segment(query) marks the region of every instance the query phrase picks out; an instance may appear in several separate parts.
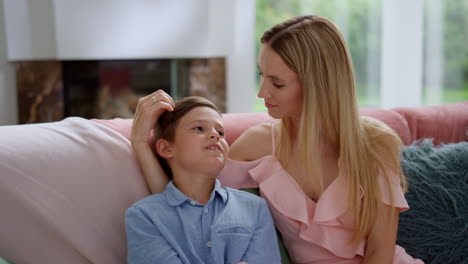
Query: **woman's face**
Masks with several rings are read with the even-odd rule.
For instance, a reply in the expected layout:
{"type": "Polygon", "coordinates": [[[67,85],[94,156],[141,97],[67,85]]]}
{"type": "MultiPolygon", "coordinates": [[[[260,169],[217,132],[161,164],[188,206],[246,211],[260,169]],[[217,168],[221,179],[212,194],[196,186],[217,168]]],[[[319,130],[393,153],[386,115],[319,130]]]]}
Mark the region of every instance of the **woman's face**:
{"type": "Polygon", "coordinates": [[[257,97],[264,99],[269,115],[276,119],[288,117],[289,118],[299,119],[302,111],[303,93],[302,87],[298,76],[294,71],[290,69],[282,59],[267,43],[261,45],[258,60],[258,66],[261,76],[260,90],[257,97]]]}

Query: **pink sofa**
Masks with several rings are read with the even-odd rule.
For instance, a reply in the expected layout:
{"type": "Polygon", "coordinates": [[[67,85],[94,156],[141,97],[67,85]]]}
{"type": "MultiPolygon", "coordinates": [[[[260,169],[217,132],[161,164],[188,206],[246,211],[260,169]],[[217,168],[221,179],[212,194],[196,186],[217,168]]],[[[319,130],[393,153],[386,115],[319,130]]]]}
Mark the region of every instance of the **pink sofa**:
{"type": "MultiPolygon", "coordinates": [[[[373,117],[386,123],[398,133],[404,144],[408,145],[416,140],[424,138],[434,138],[434,143],[447,143],[458,142],[467,140],[468,118],[468,102],[434,106],[414,107],[403,107],[391,109],[368,108],[364,108],[359,111],[361,115],[373,117]]],[[[229,145],[241,134],[248,128],[259,123],[266,122],[273,120],[267,113],[236,113],[234,114],[224,114],[223,118],[226,128],[226,137],[229,145]]],[[[131,119],[116,119],[112,120],[94,120],[115,130],[127,138],[130,136],[131,119]]]]}
{"type": "MultiPolygon", "coordinates": [[[[136,162],[128,139],[132,120],[119,119],[107,120],[90,120],[73,117],[55,123],[9,126],[0,127],[0,257],[19,263],[126,263],[126,241],[124,227],[124,212],[132,203],[150,194],[136,162]]],[[[415,140],[430,137],[434,138],[436,143],[458,142],[467,140],[468,116],[468,102],[428,107],[384,109],[362,109],[361,114],[374,117],[387,123],[398,133],[405,144],[409,144],[415,140]]],[[[272,119],[265,113],[246,113],[242,114],[226,114],[222,117],[225,124],[228,143],[232,143],[244,130],[253,125],[272,119]]]]}

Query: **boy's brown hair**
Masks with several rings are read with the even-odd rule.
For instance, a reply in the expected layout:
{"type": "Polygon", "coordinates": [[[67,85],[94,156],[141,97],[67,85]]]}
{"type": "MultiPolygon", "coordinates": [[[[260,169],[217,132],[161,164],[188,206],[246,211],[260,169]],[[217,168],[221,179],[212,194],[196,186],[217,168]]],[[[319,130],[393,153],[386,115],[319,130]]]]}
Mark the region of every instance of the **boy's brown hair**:
{"type": "MultiPolygon", "coordinates": [[[[189,97],[185,97],[179,100],[175,103],[175,107],[172,112],[166,111],[160,116],[154,127],[154,144],[160,139],[164,139],[170,142],[174,142],[176,129],[180,119],[193,109],[197,107],[208,107],[216,111],[221,115],[221,113],[214,103],[205,98],[197,96],[191,96],[189,97]]],[[[168,177],[172,180],[172,172],[166,160],[162,157],[156,151],[156,156],[161,166],[168,177]]]]}

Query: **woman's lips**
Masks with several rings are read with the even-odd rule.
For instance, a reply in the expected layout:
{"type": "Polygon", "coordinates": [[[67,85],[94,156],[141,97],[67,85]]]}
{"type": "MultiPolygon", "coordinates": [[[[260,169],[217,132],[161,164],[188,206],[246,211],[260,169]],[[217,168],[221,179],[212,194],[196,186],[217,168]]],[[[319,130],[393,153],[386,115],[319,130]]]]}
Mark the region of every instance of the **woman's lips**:
{"type": "Polygon", "coordinates": [[[272,108],[277,107],[277,105],[273,105],[265,102],[265,106],[269,109],[272,108]]]}

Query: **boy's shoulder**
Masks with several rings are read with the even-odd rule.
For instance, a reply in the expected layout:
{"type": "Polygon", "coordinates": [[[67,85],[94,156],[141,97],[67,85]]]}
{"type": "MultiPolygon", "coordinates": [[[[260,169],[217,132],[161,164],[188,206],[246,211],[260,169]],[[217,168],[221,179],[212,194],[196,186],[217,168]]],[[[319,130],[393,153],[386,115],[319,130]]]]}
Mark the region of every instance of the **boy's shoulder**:
{"type": "Polygon", "coordinates": [[[148,210],[153,210],[157,208],[165,207],[166,203],[167,205],[166,199],[163,194],[164,193],[156,193],[158,194],[153,194],[140,200],[136,202],[127,209],[127,211],[138,209],[145,211],[148,210]]]}

